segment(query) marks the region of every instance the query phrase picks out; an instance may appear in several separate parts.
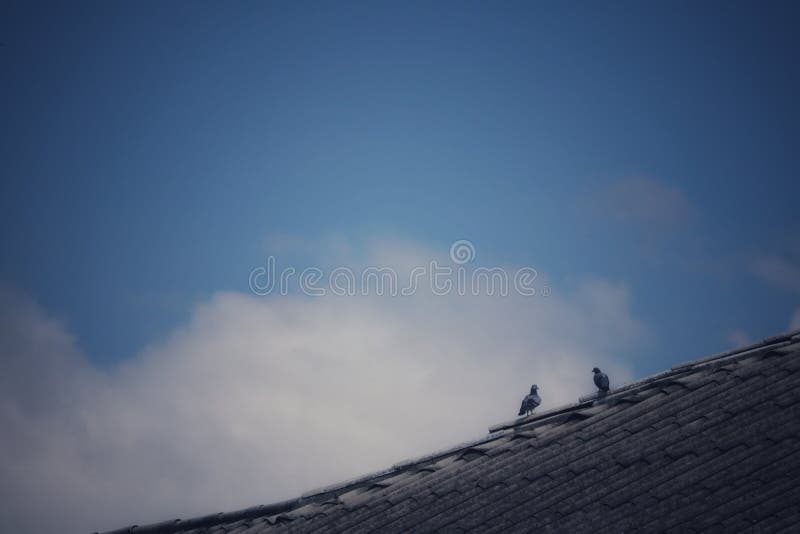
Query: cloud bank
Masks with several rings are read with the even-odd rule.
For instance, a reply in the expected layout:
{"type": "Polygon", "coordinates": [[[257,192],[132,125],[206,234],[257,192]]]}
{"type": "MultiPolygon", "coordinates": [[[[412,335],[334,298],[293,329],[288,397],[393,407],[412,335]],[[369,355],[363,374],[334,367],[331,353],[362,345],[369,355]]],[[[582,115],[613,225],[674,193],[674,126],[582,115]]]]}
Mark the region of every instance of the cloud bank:
{"type": "MultiPolygon", "coordinates": [[[[613,357],[641,340],[645,328],[631,314],[629,294],[623,285],[589,279],[568,294],[554,293],[548,297],[435,296],[423,293],[410,297],[262,297],[236,292],[220,292],[196,307],[189,322],[111,370],[99,370],[81,353],[65,326],[25,296],[4,288],[0,293],[0,381],[0,423],[4,429],[0,447],[0,532],[85,532],[229,510],[293,497],[313,488],[389,466],[395,462],[485,434],[488,425],[513,417],[531,382],[539,383],[544,409],[572,401],[592,389],[590,368],[598,364],[618,383],[631,378],[627,363],[613,357]]],[[[370,253],[393,265],[411,265],[428,252],[408,245],[377,248],[370,253]]]]}

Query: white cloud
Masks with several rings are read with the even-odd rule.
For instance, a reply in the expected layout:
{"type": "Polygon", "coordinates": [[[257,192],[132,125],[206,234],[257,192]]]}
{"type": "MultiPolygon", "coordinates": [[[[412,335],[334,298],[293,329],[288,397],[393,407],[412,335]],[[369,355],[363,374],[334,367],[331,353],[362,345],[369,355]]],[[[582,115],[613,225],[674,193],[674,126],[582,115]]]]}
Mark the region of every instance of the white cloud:
{"type": "Polygon", "coordinates": [[[789,328],[789,330],[796,330],[800,329],[800,309],[797,309],[794,313],[790,321],[789,328]]]}
{"type": "Polygon", "coordinates": [[[726,340],[729,345],[734,348],[742,347],[748,345],[752,343],[752,339],[747,332],[741,329],[736,329],[729,332],[726,337],[726,340]]]}
{"type": "Polygon", "coordinates": [[[617,180],[596,193],[593,199],[593,205],[603,213],[627,222],[634,222],[660,228],[682,226],[697,215],[694,206],[681,189],[648,176],[633,176],[617,180]]]}
{"type": "Polygon", "coordinates": [[[608,245],[616,249],[622,245],[628,250],[635,252],[631,259],[644,261],[659,268],[676,268],[715,276],[729,269],[729,265],[710,254],[711,245],[703,228],[703,215],[682,189],[674,184],[645,175],[635,175],[612,180],[591,190],[577,202],[580,211],[591,214],[597,226],[590,229],[598,240],[608,240],[608,245]]]}
{"type": "MultiPolygon", "coordinates": [[[[232,292],[218,293],[195,309],[190,322],[111,371],[100,372],[83,357],[65,328],[27,298],[5,290],[0,294],[2,386],[0,393],[0,423],[4,430],[0,448],[0,532],[82,532],[227,510],[288,498],[310,489],[391,465],[397,461],[483,435],[489,425],[513,417],[531,382],[539,383],[544,409],[572,401],[592,389],[590,368],[599,364],[618,384],[631,378],[626,362],[615,361],[614,354],[637,343],[644,327],[632,316],[625,286],[592,279],[573,292],[542,297],[433,296],[423,291],[413,297],[262,297],[232,292]]],[[[393,262],[410,264],[427,253],[406,243],[393,262]]],[[[373,249],[370,258],[390,256],[384,251],[373,249]]]]}
{"type": "Polygon", "coordinates": [[[753,267],[754,272],[764,280],[770,284],[780,289],[794,293],[800,294],[800,266],[786,260],[776,257],[762,257],[757,260],[753,267]]]}

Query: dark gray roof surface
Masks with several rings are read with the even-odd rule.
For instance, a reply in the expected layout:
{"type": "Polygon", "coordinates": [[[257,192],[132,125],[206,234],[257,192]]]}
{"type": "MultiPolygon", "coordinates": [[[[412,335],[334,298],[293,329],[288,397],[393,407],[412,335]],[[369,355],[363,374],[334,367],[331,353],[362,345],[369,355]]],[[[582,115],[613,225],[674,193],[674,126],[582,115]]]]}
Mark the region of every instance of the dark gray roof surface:
{"type": "Polygon", "coordinates": [[[335,486],[311,492],[295,500],[235,512],[114,531],[138,533],[246,534],[296,532],[326,533],[348,531],[412,532],[465,531],[495,532],[560,531],[624,532],[657,530],[738,532],[749,529],[766,532],[795,531],[800,523],[800,332],[773,337],[753,346],[678,365],[665,372],[611,391],[600,400],[593,394],[569,406],[495,425],[484,439],[412,461],[400,463],[387,470],[335,486]]]}

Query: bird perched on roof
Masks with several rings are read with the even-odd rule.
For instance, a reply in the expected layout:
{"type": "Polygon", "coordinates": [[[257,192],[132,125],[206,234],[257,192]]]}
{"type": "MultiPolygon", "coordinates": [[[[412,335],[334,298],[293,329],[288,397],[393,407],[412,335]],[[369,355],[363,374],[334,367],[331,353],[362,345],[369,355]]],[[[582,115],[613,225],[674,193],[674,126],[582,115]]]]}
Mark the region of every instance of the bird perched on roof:
{"type": "Polygon", "coordinates": [[[610,388],[610,384],[608,376],[599,369],[596,366],[593,370],[594,376],[593,375],[594,382],[598,389],[600,393],[604,394],[608,392],[610,388]]]}
{"type": "Polygon", "coordinates": [[[530,414],[536,407],[540,405],[541,399],[538,394],[538,386],[535,384],[533,384],[530,389],[530,393],[524,397],[518,414],[519,416],[526,415],[530,414]]]}

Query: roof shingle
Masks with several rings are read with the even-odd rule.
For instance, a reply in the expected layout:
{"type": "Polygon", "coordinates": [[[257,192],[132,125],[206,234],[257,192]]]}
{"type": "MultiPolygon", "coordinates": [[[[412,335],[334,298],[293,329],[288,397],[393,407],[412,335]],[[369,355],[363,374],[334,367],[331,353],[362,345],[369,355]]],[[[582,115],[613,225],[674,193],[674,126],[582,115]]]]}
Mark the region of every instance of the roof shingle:
{"type": "Polygon", "coordinates": [[[660,530],[729,532],[755,528],[769,532],[794,529],[800,522],[800,373],[800,331],[771,338],[752,346],[675,366],[670,370],[619,388],[599,399],[595,394],[580,399],[579,403],[492,426],[487,437],[335,486],[307,493],[295,500],[230,513],[123,529],[114,533],[257,534],[292,532],[332,533],[345,531],[418,532],[458,531],[518,532],[533,530],[613,532],[660,530]]]}

